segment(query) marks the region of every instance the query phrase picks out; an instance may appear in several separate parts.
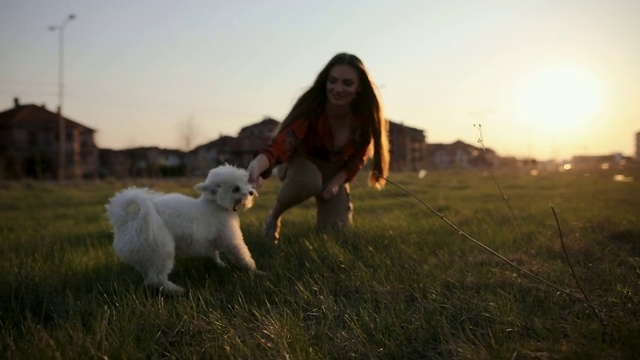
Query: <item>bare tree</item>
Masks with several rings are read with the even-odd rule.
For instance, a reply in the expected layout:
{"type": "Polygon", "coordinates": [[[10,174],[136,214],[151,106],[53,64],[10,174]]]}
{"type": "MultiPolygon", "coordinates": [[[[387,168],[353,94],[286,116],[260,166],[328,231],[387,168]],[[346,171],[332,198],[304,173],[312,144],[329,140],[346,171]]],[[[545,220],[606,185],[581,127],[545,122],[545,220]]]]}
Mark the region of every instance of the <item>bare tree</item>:
{"type": "Polygon", "coordinates": [[[197,135],[197,127],[193,118],[193,116],[189,116],[187,119],[178,123],[178,130],[180,138],[180,143],[184,151],[189,151],[192,147],[197,135]]]}

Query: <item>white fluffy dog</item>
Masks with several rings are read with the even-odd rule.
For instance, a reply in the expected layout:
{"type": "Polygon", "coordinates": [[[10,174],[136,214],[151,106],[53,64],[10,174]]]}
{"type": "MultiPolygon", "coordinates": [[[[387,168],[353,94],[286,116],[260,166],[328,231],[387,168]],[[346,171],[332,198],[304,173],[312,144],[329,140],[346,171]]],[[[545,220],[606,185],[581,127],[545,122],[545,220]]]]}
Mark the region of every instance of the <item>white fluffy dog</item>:
{"type": "Polygon", "coordinates": [[[168,280],[168,276],[174,265],[175,255],[192,256],[211,256],[217,265],[225,266],[218,253],[223,252],[231,261],[253,273],[260,273],[243,239],[237,210],[250,208],[257,193],[255,189],[248,183],[248,171],[228,165],[223,165],[210,170],[204,183],[197,184],[195,188],[200,194],[199,198],[193,198],[177,193],[166,194],[152,191],[146,188],[130,188],[117,193],[107,204],[107,216],[113,228],[114,234],[113,248],[120,259],[133,266],[143,274],[145,285],[156,286],[169,293],[182,293],[184,289],[168,280]]]}

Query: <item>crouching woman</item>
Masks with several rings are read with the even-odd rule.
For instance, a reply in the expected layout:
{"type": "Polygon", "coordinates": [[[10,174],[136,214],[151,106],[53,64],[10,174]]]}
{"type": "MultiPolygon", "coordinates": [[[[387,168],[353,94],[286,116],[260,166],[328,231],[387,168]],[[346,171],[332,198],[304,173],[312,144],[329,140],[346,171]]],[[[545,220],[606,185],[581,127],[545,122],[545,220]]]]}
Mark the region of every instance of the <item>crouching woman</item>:
{"type": "Polygon", "coordinates": [[[359,58],[352,54],[340,53],[333,57],[317,76],[312,86],[300,96],[287,116],[280,125],[270,144],[259,152],[248,167],[251,182],[258,186],[268,177],[274,167],[279,165],[278,174],[282,183],[274,205],[263,224],[263,235],[277,242],[280,232],[281,217],[285,211],[314,196],[317,207],[317,229],[348,227],[352,223],[353,207],[350,198],[349,184],[369,159],[373,159],[368,183],[379,190],[384,186],[389,164],[388,124],[383,115],[381,104],[365,66],[359,58]]]}

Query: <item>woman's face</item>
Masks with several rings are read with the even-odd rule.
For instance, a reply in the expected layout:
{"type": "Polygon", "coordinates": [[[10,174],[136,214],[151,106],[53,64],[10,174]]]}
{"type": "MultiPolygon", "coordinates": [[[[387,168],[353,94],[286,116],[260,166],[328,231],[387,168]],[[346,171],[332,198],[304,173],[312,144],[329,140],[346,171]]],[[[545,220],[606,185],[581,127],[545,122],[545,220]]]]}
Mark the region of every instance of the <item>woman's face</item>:
{"type": "Polygon", "coordinates": [[[356,72],[351,66],[340,64],[335,66],[330,70],[326,85],[327,97],[330,104],[335,105],[349,105],[360,90],[360,86],[356,72]]]}

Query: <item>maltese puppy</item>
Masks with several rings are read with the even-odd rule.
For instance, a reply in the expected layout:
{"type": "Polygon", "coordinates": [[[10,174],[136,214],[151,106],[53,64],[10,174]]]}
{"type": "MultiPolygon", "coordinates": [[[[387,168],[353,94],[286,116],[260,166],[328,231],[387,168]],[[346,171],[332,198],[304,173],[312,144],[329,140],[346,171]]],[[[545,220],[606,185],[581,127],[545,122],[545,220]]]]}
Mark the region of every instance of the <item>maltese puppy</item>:
{"type": "Polygon", "coordinates": [[[152,191],[146,188],[130,188],[117,193],[106,206],[108,219],[113,228],[114,236],[113,248],[120,259],[133,266],[143,274],[145,285],[158,287],[163,291],[170,293],[182,293],[185,289],[168,280],[168,276],[174,265],[175,255],[192,256],[210,256],[218,266],[227,266],[220,258],[220,253],[224,253],[231,261],[253,273],[263,273],[256,269],[255,263],[244,241],[237,211],[251,207],[257,192],[248,182],[249,172],[230,165],[223,165],[210,170],[204,183],[196,184],[195,189],[201,194],[197,199],[176,193],[166,194],[152,191]]]}

